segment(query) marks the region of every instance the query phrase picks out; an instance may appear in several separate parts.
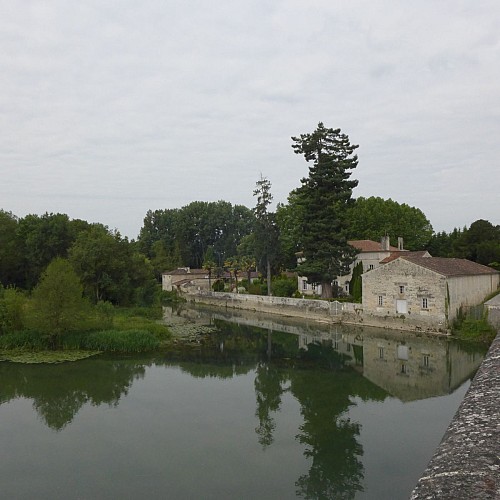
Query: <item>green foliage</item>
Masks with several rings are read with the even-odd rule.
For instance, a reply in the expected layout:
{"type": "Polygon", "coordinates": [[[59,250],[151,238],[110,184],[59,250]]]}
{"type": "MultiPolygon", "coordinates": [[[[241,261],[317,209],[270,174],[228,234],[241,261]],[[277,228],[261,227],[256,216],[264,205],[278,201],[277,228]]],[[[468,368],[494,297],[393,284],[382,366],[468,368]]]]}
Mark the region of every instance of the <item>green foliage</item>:
{"type": "Polygon", "coordinates": [[[83,283],[86,296],[95,303],[102,300],[111,302],[118,305],[130,305],[137,301],[144,305],[153,303],[155,299],[156,289],[153,279],[154,273],[151,265],[143,255],[138,253],[133,246],[117,232],[112,233],[107,228],[95,225],[88,231],[79,235],[69,253],[69,258],[83,283]]]}
{"type": "MultiPolygon", "coordinates": [[[[488,321],[488,314],[486,309],[481,309],[475,308],[467,313],[466,314],[462,308],[460,308],[452,326],[452,332],[458,339],[468,342],[479,342],[489,345],[493,341],[497,334],[496,330],[488,321]]],[[[485,299],[487,300],[496,294],[493,294],[485,299]]]]}
{"type": "Polygon", "coordinates": [[[454,335],[461,340],[468,341],[485,343],[489,345],[493,341],[497,334],[495,328],[491,326],[486,318],[483,318],[478,320],[470,318],[465,318],[455,323],[453,330],[454,335]]]}
{"type": "Polygon", "coordinates": [[[218,292],[223,292],[225,287],[224,282],[222,279],[217,279],[212,286],[213,291],[218,292]]]}
{"type": "Polygon", "coordinates": [[[303,251],[302,235],[302,221],[304,217],[303,208],[298,201],[298,197],[295,191],[289,194],[287,204],[278,204],[276,211],[276,220],[279,230],[279,247],[281,252],[280,256],[281,262],[285,268],[292,269],[296,267],[297,263],[296,253],[303,251]]]}
{"type": "Polygon", "coordinates": [[[54,346],[58,341],[59,337],[68,332],[80,329],[90,311],[89,303],[82,297],[83,288],[77,275],[68,261],[61,258],[56,258],[50,263],[33,292],[29,309],[28,322],[32,329],[36,330],[48,336],[54,346]]]}
{"type": "Polygon", "coordinates": [[[94,309],[97,318],[97,322],[102,329],[111,329],[113,326],[114,316],[115,312],[114,307],[110,302],[104,301],[100,301],[95,305],[94,309]]]}
{"type": "Polygon", "coordinates": [[[201,268],[208,248],[212,246],[216,264],[220,267],[226,258],[237,253],[237,247],[243,237],[251,233],[253,228],[254,218],[251,210],[241,205],[232,205],[226,201],[210,202],[195,201],[179,209],[148,211],[144,220],[144,225],[141,229],[138,241],[140,250],[150,258],[153,258],[153,244],[157,241],[163,242],[165,255],[170,259],[171,268],[177,267],[181,264],[195,268],[201,268]]]}
{"type": "Polygon", "coordinates": [[[280,297],[292,297],[297,290],[297,279],[289,278],[285,276],[280,276],[280,277],[272,281],[272,295],[280,297]]]}
{"type": "Polygon", "coordinates": [[[186,301],[187,300],[180,296],[176,290],[168,291],[162,290],[161,295],[161,304],[173,304],[177,303],[186,302],[186,301]]]}
{"type": "Polygon", "coordinates": [[[160,341],[158,337],[149,331],[129,329],[131,330],[111,330],[96,332],[81,333],[69,335],[63,340],[63,349],[80,350],[100,351],[107,352],[145,352],[157,349],[160,345],[160,341]]]}
{"type": "Polygon", "coordinates": [[[0,334],[9,332],[20,331],[25,328],[25,313],[26,297],[21,291],[13,287],[8,287],[5,289],[0,288],[0,334]]]}
{"type": "Polygon", "coordinates": [[[255,217],[254,236],[254,248],[255,256],[260,265],[266,269],[267,285],[269,289],[271,285],[271,266],[276,260],[279,254],[279,230],[275,219],[275,215],[269,211],[269,205],[271,204],[273,197],[271,193],[271,184],[269,180],[261,175],[260,179],[257,183],[253,193],[257,198],[257,202],[254,211],[255,217]]]}
{"type": "Polygon", "coordinates": [[[485,220],[480,219],[473,222],[469,228],[455,229],[450,233],[442,232],[433,235],[429,242],[428,249],[433,256],[447,257],[466,258],[484,265],[495,267],[495,263],[500,262],[500,226],[496,226],[485,220]]]}
{"type": "Polygon", "coordinates": [[[432,225],[420,209],[396,202],[391,199],[385,200],[379,197],[358,197],[349,211],[349,239],[369,239],[380,242],[381,237],[387,234],[391,236],[393,246],[397,245],[397,237],[403,237],[405,248],[411,250],[420,250],[425,248],[433,233],[432,225]]]}
{"type": "Polygon", "coordinates": [[[20,286],[22,284],[23,268],[23,253],[21,247],[21,240],[18,235],[18,219],[10,212],[0,210],[0,283],[7,285],[16,285],[20,286]]]}
{"type": "Polygon", "coordinates": [[[294,153],[303,155],[306,161],[313,163],[309,168],[309,177],[301,180],[302,186],[294,191],[294,201],[300,207],[296,214],[300,217],[299,226],[302,232],[302,248],[305,261],[299,265],[298,271],[312,283],[321,283],[324,296],[331,297],[332,293],[331,284],[334,279],[347,273],[355,255],[355,250],[347,244],[348,208],[353,205],[352,192],[358,181],[349,179],[351,172],[358,165],[358,159],[354,152],[358,146],[351,144],[347,135],[341,133],[340,129],[327,128],[320,122],[316,130],[309,134],[302,134],[298,137],[292,137],[294,153]]]}
{"type": "Polygon", "coordinates": [[[78,234],[87,230],[90,225],[83,221],[77,220],[71,221],[66,214],[50,214],[46,213],[42,216],[28,215],[19,221],[18,228],[18,237],[20,241],[20,251],[23,257],[24,278],[20,286],[30,289],[37,283],[42,272],[55,257],[67,258],[69,250],[78,234]]]}
{"type": "Polygon", "coordinates": [[[36,351],[47,350],[51,348],[50,338],[48,336],[44,335],[37,331],[33,330],[26,330],[22,331],[14,332],[0,336],[0,349],[5,350],[12,350],[14,349],[30,351],[36,351]]]}
{"type": "Polygon", "coordinates": [[[351,280],[349,284],[349,292],[352,297],[353,301],[360,303],[362,300],[362,280],[361,276],[363,273],[363,266],[362,262],[358,262],[354,268],[353,271],[351,280]]]}

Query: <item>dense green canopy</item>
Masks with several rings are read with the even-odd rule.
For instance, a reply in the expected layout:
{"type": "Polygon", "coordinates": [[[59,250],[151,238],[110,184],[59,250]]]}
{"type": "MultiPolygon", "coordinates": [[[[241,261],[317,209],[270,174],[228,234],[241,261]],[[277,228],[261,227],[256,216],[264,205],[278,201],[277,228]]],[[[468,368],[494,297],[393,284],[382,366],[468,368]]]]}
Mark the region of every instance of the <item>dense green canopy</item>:
{"type": "Polygon", "coordinates": [[[358,180],[350,180],[351,172],[358,165],[358,158],[354,152],[358,146],[351,144],[348,137],[338,129],[327,128],[320,122],[317,129],[309,134],[302,134],[298,137],[292,137],[294,153],[303,155],[309,165],[309,176],[301,180],[302,186],[295,190],[293,199],[298,207],[297,213],[300,231],[302,235],[302,251],[305,260],[299,266],[299,272],[311,282],[322,284],[322,294],[326,297],[332,297],[332,281],[342,274],[347,274],[349,266],[354,258],[354,249],[347,244],[348,210],[353,203],[352,191],[358,184],[358,180]]]}

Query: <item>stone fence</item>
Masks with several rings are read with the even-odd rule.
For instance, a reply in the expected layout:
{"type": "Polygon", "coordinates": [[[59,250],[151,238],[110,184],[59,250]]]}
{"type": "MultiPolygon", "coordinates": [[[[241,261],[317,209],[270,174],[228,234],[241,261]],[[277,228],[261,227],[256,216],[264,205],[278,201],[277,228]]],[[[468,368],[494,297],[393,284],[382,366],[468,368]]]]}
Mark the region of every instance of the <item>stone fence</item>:
{"type": "Polygon", "coordinates": [[[413,492],[410,500],[437,499],[500,499],[500,407],[499,403],[500,381],[500,333],[491,346],[466,395],[428,466],[413,492]]]}

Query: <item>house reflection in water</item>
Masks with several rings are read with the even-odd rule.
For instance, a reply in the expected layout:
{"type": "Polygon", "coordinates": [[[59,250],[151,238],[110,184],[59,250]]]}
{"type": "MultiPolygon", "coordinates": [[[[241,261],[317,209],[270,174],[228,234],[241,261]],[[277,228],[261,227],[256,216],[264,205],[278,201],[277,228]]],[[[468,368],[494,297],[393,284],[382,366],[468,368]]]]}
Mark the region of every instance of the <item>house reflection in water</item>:
{"type": "Polygon", "coordinates": [[[467,352],[457,343],[444,338],[426,337],[418,337],[411,333],[406,334],[393,332],[384,335],[372,330],[366,332],[350,333],[348,329],[338,327],[329,340],[324,334],[320,335],[301,334],[300,347],[305,347],[312,342],[331,343],[332,348],[347,358],[351,358],[347,362],[362,373],[364,377],[402,401],[410,401],[448,394],[452,392],[476,372],[484,356],[477,352],[467,352]]]}
{"type": "Polygon", "coordinates": [[[475,349],[467,351],[457,342],[443,336],[426,335],[409,332],[388,331],[369,327],[358,327],[342,325],[327,325],[316,322],[235,310],[227,311],[220,309],[197,307],[184,307],[181,311],[165,310],[165,320],[171,325],[174,317],[183,318],[191,323],[202,324],[213,324],[214,319],[261,328],[270,332],[283,332],[296,335],[299,348],[307,350],[309,345],[314,343],[329,346],[341,355],[345,364],[360,372],[367,379],[402,401],[412,401],[451,393],[465,381],[473,376],[480,365],[485,354],[475,349]]]}

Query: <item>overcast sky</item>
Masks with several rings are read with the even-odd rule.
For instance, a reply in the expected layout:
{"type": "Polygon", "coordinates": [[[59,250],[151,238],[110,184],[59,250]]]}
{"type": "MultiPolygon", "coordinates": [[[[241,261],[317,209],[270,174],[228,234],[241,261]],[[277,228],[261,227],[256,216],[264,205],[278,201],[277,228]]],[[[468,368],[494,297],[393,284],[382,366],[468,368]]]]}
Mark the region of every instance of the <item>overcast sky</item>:
{"type": "Polygon", "coordinates": [[[343,1],[327,0],[136,1],[0,0],[0,208],[22,217],[29,213],[60,212],[92,222],[101,222],[131,238],[137,237],[147,210],[181,207],[195,200],[224,201],[254,207],[252,192],[261,173],[271,181],[275,202],[285,202],[288,194],[308,172],[308,164],[292,150],[290,137],[313,131],[321,120],[327,127],[340,128],[358,145],[359,164],[352,176],[360,181],[353,196],[378,196],[418,207],[426,214],[436,231],[449,231],[482,218],[500,225],[500,2],[496,0],[343,1]]]}

